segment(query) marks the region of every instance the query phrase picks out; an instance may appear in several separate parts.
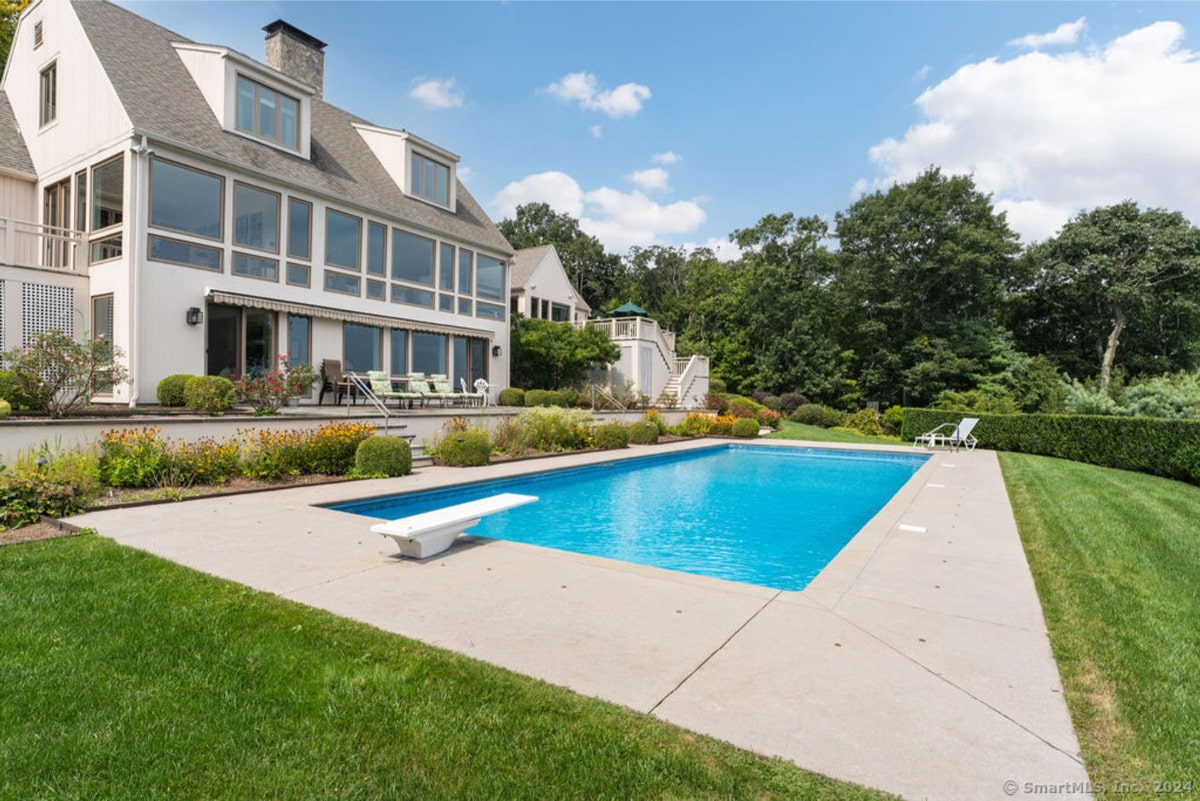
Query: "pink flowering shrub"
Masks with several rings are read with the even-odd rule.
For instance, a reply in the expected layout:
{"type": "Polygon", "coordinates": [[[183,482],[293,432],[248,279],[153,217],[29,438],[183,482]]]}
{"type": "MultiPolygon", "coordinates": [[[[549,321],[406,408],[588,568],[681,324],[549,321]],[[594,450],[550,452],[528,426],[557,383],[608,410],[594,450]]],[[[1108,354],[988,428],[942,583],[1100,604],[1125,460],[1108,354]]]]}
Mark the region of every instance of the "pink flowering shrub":
{"type": "Polygon", "coordinates": [[[278,368],[259,376],[233,376],[233,383],[240,399],[251,403],[255,408],[255,414],[273,415],[292,398],[297,398],[310,392],[318,377],[316,372],[308,365],[287,366],[285,356],[280,355],[278,368]]]}

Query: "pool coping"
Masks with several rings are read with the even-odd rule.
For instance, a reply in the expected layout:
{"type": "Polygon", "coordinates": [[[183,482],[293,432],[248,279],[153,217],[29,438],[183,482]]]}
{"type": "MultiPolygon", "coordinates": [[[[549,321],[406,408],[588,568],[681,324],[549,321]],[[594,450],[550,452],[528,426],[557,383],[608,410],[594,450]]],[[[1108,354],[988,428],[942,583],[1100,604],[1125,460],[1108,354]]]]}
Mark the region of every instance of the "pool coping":
{"type": "MultiPolygon", "coordinates": [[[[787,592],[511,542],[467,538],[446,553],[420,563],[396,559],[392,542],[369,533],[368,519],[313,506],[574,466],[728,444],[709,440],[576,455],[534,463],[511,462],[480,469],[424,468],[405,478],[295,488],[249,496],[198,499],[174,506],[103,510],[69,521],[186,565],[625,705],[758,752],[790,759],[805,768],[919,799],[1007,798],[1006,780],[1025,790],[1087,782],[1039,606],[994,452],[936,452],[803,591],[787,592]]],[[[773,447],[912,453],[912,447],[757,440],[773,447]]]]}

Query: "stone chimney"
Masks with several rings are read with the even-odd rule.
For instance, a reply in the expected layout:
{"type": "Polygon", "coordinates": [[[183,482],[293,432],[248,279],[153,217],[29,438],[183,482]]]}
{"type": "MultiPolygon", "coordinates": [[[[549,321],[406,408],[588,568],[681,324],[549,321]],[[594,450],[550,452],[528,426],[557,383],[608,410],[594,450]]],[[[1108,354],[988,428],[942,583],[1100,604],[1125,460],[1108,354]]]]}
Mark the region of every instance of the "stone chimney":
{"type": "Polygon", "coordinates": [[[280,19],[273,22],[263,28],[266,33],[266,65],[292,78],[314,87],[318,98],[323,96],[323,72],[325,43],[311,36],[280,19]]]}

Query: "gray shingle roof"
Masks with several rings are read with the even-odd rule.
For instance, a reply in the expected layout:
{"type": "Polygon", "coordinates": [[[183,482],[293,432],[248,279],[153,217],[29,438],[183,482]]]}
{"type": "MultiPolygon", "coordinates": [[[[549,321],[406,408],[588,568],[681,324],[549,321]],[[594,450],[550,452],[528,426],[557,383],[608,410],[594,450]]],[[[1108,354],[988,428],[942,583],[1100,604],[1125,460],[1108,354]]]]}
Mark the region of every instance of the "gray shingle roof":
{"type": "Polygon", "coordinates": [[[34,166],[18,127],[6,93],[0,89],[0,167],[16,172],[32,175],[37,175],[34,166]]]}
{"type": "Polygon", "coordinates": [[[549,251],[554,245],[547,244],[523,249],[517,251],[514,265],[511,274],[511,286],[515,288],[524,285],[549,251]]]}
{"type": "Polygon", "coordinates": [[[313,189],[450,236],[509,254],[514,250],[460,181],[457,187],[457,210],[454,214],[409,197],[401,191],[354,128],[353,122],[371,124],[315,97],[312,102],[312,135],[311,160],[303,159],[224,131],[170,43],[191,41],[106,1],[73,0],[72,6],[135,128],[153,138],[155,134],[209,153],[222,159],[269,173],[286,182],[313,189]]]}

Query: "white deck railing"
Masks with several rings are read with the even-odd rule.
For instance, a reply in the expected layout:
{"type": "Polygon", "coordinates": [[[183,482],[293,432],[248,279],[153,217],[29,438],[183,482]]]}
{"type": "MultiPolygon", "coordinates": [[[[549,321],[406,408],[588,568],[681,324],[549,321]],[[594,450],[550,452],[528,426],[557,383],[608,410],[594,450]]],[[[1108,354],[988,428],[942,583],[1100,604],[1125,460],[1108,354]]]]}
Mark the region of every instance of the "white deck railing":
{"type": "Polygon", "coordinates": [[[686,359],[677,359],[677,373],[679,377],[678,396],[679,407],[688,408],[695,406],[703,406],[704,398],[697,398],[695,404],[691,403],[693,389],[697,378],[707,377],[709,372],[709,360],[707,356],[699,355],[694,355],[686,359]]]}
{"type": "Polygon", "coordinates": [[[12,266],[81,274],[85,274],[87,270],[85,250],[81,248],[82,235],[78,232],[67,229],[0,217],[0,264],[12,266]]]}

